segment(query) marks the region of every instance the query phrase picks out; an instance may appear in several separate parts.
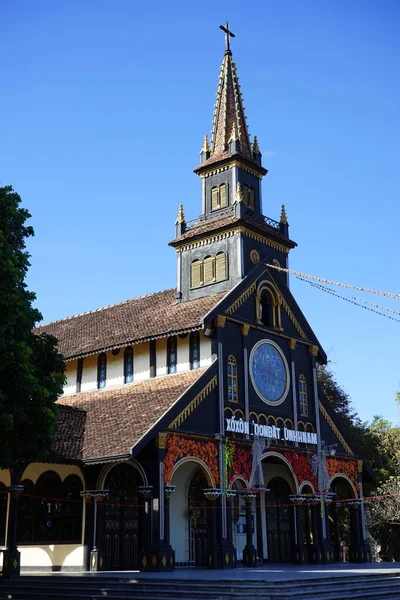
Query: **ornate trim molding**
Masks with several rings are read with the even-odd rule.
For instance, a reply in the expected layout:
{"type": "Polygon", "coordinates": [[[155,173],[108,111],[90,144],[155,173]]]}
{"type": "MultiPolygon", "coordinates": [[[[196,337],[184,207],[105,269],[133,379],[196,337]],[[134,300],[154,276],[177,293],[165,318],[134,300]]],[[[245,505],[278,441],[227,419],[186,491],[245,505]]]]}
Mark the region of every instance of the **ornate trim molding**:
{"type": "Polygon", "coordinates": [[[190,415],[199,405],[206,396],[216,387],[217,383],[217,375],[215,375],[199,393],[195,397],[181,412],[170,424],[169,427],[171,429],[177,429],[190,415]]]}
{"type": "Polygon", "coordinates": [[[226,311],[227,314],[233,314],[256,290],[257,286],[257,282],[253,282],[253,284],[242,294],[235,301],[226,311]]]}
{"type": "Polygon", "coordinates": [[[322,403],[319,400],[319,409],[325,420],[331,429],[338,439],[340,443],[345,450],[350,456],[354,456],[353,452],[345,440],[343,436],[332,420],[322,403]]]}
{"type": "Polygon", "coordinates": [[[302,339],[308,340],[307,339],[307,337],[304,331],[298,322],[295,316],[286,301],[284,297],[282,297],[282,305],[293,324],[300,335],[302,339]]]}
{"type": "MultiPolygon", "coordinates": [[[[190,250],[196,248],[200,247],[231,237],[237,233],[239,233],[234,229],[226,231],[206,237],[195,240],[195,241],[184,244],[176,248],[176,252],[182,252],[190,250]]],[[[195,228],[194,233],[195,235],[195,228]]]]}
{"type": "Polygon", "coordinates": [[[266,237],[256,233],[250,230],[245,227],[239,227],[238,232],[243,234],[265,245],[269,246],[287,254],[291,250],[287,247],[266,237]]]}

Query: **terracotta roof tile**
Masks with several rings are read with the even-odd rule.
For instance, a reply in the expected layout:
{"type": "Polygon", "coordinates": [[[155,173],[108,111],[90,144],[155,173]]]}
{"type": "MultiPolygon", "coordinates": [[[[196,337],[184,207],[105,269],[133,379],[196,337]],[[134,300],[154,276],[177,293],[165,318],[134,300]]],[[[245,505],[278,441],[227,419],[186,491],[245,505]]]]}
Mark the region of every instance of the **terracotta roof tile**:
{"type": "Polygon", "coordinates": [[[175,289],[165,291],[129,300],[118,304],[37,327],[34,333],[40,333],[44,331],[58,338],[60,351],[66,360],[133,343],[152,338],[194,329],[200,327],[203,316],[224,296],[226,292],[219,293],[190,301],[178,303],[174,297],[175,289]]]}
{"type": "Polygon", "coordinates": [[[75,408],[86,409],[86,424],[83,449],[83,460],[129,455],[131,449],[139,440],[195,381],[204,373],[206,369],[198,369],[187,372],[143,381],[108,390],[96,391],[66,396],[60,399],[59,403],[75,408]]]}
{"type": "Polygon", "coordinates": [[[169,244],[173,246],[178,245],[187,240],[200,236],[204,234],[213,232],[222,228],[226,228],[227,226],[239,224],[254,227],[266,234],[275,238],[282,240],[282,242],[291,247],[295,244],[280,233],[278,229],[269,225],[265,222],[249,217],[235,217],[233,210],[221,214],[211,218],[200,220],[179,237],[172,240],[169,244]]]}
{"type": "Polygon", "coordinates": [[[81,409],[61,404],[62,400],[59,403],[59,412],[56,418],[56,431],[51,442],[50,451],[53,456],[78,460],[82,458],[82,453],[84,441],[84,436],[86,416],[86,411],[81,409]]]}

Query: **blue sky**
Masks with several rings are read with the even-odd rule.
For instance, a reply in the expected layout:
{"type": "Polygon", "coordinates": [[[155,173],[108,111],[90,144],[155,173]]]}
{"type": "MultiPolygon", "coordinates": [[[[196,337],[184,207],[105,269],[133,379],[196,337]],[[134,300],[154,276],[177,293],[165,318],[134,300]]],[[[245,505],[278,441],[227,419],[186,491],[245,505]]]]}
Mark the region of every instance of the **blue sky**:
{"type": "MultiPolygon", "coordinates": [[[[174,237],[174,222],[180,201],[189,220],[200,213],[200,182],[192,171],[198,162],[203,135],[209,133],[219,69],[225,44],[218,25],[228,20],[236,35],[232,47],[244,98],[250,133],[257,135],[268,172],[263,185],[264,213],[278,219],[282,202],[286,204],[292,238],[300,245],[291,254],[291,268],[364,287],[399,292],[398,266],[400,97],[398,24],[400,7],[397,1],[339,0],[330,3],[310,0],[230,0],[194,2],[181,1],[140,3],[130,0],[71,0],[65,3],[46,0],[2,0],[0,11],[2,30],[0,41],[2,140],[0,147],[0,185],[12,184],[31,213],[36,236],[28,246],[33,257],[28,284],[37,294],[37,302],[46,322],[166,288],[175,286],[175,253],[166,243],[174,237]]],[[[394,395],[400,384],[398,339],[400,324],[351,305],[292,279],[292,290],[333,363],[338,380],[350,394],[363,420],[378,413],[398,422],[394,395]]],[[[362,295],[367,299],[400,310],[400,302],[362,295]]]]}

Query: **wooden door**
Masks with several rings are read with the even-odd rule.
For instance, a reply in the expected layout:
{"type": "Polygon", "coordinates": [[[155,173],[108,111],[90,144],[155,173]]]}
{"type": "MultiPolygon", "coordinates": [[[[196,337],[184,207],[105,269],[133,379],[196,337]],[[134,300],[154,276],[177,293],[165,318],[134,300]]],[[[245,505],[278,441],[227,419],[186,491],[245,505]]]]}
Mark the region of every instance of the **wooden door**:
{"type": "Polygon", "coordinates": [[[139,500],[137,474],[134,468],[128,465],[119,465],[112,469],[107,479],[104,487],[110,491],[108,498],[105,500],[104,513],[105,522],[104,526],[105,540],[105,568],[112,570],[127,570],[139,568],[139,500]]]}
{"type": "Polygon", "coordinates": [[[266,505],[267,521],[268,555],[269,562],[288,562],[292,561],[293,553],[293,540],[292,533],[294,529],[293,518],[293,508],[290,504],[289,496],[291,492],[289,485],[285,480],[279,477],[274,477],[268,485],[270,492],[266,494],[267,501],[266,505]]]}
{"type": "Polygon", "coordinates": [[[203,492],[208,487],[206,478],[201,470],[197,470],[193,476],[189,488],[188,506],[189,522],[189,530],[190,534],[189,541],[189,561],[196,566],[203,566],[207,565],[208,549],[207,507],[207,502],[203,492]]]}

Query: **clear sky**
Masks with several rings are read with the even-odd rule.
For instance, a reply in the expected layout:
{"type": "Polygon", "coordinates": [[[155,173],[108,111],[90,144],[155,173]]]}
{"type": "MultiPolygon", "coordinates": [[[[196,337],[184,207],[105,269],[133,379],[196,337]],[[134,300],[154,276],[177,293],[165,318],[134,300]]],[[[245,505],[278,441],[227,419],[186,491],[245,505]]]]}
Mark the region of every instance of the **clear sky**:
{"type": "MultiPolygon", "coordinates": [[[[263,184],[264,214],[278,220],[282,202],[286,204],[292,238],[300,245],[290,253],[292,269],[371,288],[399,293],[399,235],[400,45],[398,31],[400,8],[398,0],[336,0],[332,2],[305,0],[205,0],[201,2],[112,0],[1,0],[0,5],[1,136],[0,153],[0,185],[12,184],[33,216],[36,238],[28,245],[33,258],[28,283],[37,294],[37,302],[46,322],[175,286],[175,252],[166,244],[174,235],[174,223],[179,203],[183,202],[187,220],[200,213],[200,180],[191,172],[198,162],[203,135],[209,133],[224,40],[218,25],[228,20],[236,36],[232,44],[251,134],[258,136],[265,166],[270,170],[263,184]]],[[[383,318],[332,297],[292,278],[291,289],[332,361],[338,380],[351,395],[358,413],[365,420],[377,413],[397,421],[399,417],[393,394],[400,388],[399,355],[400,323],[383,318]]],[[[362,295],[370,300],[400,310],[400,301],[362,295]]]]}

